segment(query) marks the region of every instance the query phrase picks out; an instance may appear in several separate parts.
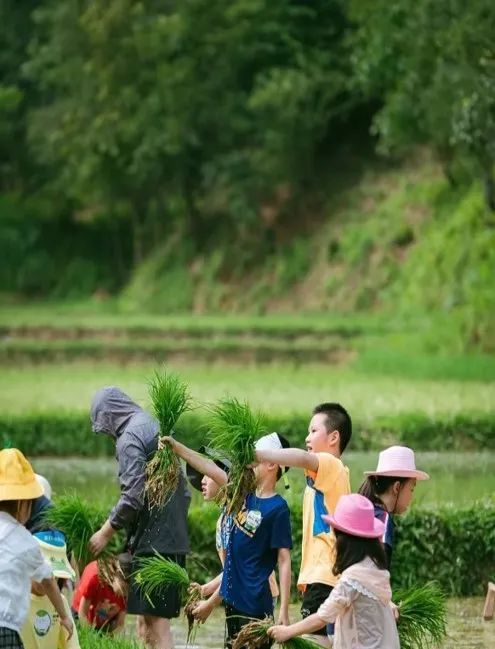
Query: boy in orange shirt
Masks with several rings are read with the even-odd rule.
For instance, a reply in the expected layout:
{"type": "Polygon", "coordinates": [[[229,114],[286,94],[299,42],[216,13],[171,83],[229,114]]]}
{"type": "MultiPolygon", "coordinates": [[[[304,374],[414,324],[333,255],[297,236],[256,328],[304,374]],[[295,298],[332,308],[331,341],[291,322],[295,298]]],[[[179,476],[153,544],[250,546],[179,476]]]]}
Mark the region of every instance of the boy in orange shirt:
{"type": "MultiPolygon", "coordinates": [[[[307,485],[304,493],[303,512],[302,557],[298,585],[303,594],[303,599],[301,612],[303,619],[316,612],[321,604],[325,601],[336,584],[338,579],[332,572],[335,559],[335,537],[328,523],[323,520],[322,515],[333,515],[335,507],[341,495],[350,493],[349,471],[340,458],[352,435],[352,421],[346,410],[339,403],[324,403],[315,407],[308,429],[308,434],[305,440],[307,451],[293,448],[285,449],[256,451],[256,459],[260,462],[272,462],[282,466],[303,468],[305,472],[307,485]]],[[[327,636],[333,636],[333,628],[324,627],[313,634],[311,639],[322,647],[331,647],[330,641],[327,636]]]]}

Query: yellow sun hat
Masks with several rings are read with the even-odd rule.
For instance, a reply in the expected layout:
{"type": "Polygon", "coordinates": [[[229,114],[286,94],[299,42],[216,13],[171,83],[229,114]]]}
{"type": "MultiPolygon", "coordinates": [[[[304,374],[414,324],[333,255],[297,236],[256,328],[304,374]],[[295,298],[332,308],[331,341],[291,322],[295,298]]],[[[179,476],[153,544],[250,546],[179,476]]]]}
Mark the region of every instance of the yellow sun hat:
{"type": "Polygon", "coordinates": [[[44,558],[51,567],[55,578],[70,579],[74,582],[76,575],[68,559],[67,554],[65,537],[59,530],[45,531],[38,532],[33,535],[37,540],[40,546],[41,551],[44,558]]]}
{"type": "Polygon", "coordinates": [[[35,474],[30,464],[23,454],[17,449],[12,448],[8,449],[4,449],[0,451],[0,501],[11,500],[24,500],[35,499],[43,494],[43,489],[36,479],[35,474]]]}

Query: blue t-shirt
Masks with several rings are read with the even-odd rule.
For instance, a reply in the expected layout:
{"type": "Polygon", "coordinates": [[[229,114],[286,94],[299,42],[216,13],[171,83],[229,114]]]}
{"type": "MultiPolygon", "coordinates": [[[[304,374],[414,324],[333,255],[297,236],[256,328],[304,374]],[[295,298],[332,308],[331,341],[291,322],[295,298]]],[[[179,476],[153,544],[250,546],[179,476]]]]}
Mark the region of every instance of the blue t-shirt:
{"type": "Polygon", "coordinates": [[[277,564],[279,548],[292,548],[292,541],[289,509],[285,500],[278,494],[268,498],[259,498],[249,493],[243,508],[235,518],[228,545],[220,593],[225,602],[242,613],[255,616],[271,615],[273,611],[273,601],[269,584],[269,577],[277,564]]]}

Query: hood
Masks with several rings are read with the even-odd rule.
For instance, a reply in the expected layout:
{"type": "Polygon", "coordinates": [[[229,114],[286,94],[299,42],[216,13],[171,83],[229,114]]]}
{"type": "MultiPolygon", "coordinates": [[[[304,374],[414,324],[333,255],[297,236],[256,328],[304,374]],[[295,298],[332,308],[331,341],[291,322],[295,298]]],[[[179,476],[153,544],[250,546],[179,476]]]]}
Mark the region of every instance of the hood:
{"type": "Polygon", "coordinates": [[[108,386],[97,391],[93,398],[91,406],[91,418],[92,428],[95,433],[104,433],[109,435],[115,439],[119,437],[130,420],[135,414],[142,411],[142,408],[135,403],[130,397],[117,387],[113,386],[108,386]]]}

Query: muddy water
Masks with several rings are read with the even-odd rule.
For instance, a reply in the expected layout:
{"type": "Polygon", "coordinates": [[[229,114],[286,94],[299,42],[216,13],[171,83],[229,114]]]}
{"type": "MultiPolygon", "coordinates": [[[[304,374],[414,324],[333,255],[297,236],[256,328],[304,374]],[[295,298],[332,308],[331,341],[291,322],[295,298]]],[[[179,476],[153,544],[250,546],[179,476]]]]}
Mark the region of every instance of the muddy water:
{"type": "MultiPolygon", "coordinates": [[[[449,601],[448,636],[441,649],[495,649],[495,620],[488,622],[483,621],[481,615],[483,608],[483,598],[467,598],[463,599],[453,599],[449,601]]],[[[204,626],[199,628],[193,649],[221,649],[223,645],[223,614],[222,610],[217,610],[204,626]]],[[[173,622],[176,649],[185,649],[185,623],[182,618],[173,622]]],[[[292,605],[291,610],[291,620],[296,622],[299,618],[298,605],[292,605]]]]}

